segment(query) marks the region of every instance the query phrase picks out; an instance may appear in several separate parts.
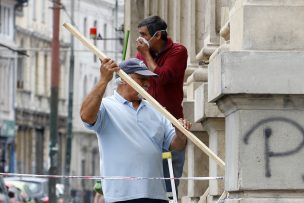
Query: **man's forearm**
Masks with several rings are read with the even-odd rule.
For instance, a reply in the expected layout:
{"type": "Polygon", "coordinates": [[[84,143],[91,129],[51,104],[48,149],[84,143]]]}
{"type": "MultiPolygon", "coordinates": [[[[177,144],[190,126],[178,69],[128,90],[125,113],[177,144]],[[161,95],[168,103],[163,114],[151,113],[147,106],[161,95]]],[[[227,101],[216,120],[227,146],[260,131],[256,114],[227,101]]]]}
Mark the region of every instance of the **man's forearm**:
{"type": "Polygon", "coordinates": [[[99,110],[100,105],[108,83],[103,81],[99,81],[93,89],[84,99],[81,106],[80,114],[82,121],[83,121],[90,124],[94,124],[96,121],[97,114],[99,110]]]}
{"type": "MultiPolygon", "coordinates": [[[[170,147],[171,150],[183,150],[186,146],[187,142],[187,138],[179,129],[175,128],[176,134],[174,137],[170,147]]],[[[186,130],[190,130],[190,129],[192,125],[188,120],[180,118],[178,121],[181,123],[186,130]]]]}
{"type": "Polygon", "coordinates": [[[187,142],[187,137],[181,132],[177,129],[176,130],[176,135],[175,135],[171,144],[170,150],[181,150],[185,149],[187,142]]]}

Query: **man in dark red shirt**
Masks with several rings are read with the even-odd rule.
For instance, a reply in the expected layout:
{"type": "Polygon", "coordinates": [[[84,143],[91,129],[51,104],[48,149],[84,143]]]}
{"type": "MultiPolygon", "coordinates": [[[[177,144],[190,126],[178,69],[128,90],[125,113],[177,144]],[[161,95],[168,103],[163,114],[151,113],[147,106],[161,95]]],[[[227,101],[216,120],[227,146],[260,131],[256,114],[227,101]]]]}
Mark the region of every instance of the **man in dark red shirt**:
{"type": "MultiPolygon", "coordinates": [[[[137,52],[136,57],[142,60],[152,72],[156,73],[159,77],[150,79],[150,85],[148,92],[177,119],[183,118],[183,110],[182,106],[183,94],[183,86],[184,76],[187,65],[187,59],[188,55],[186,49],[183,45],[173,42],[171,38],[167,37],[167,23],[158,16],[150,16],[141,21],[138,26],[138,29],[140,36],[137,40],[136,47],[137,45],[137,52]]],[[[175,177],[181,177],[183,169],[185,155],[184,151],[173,152],[173,168],[175,177]]],[[[165,177],[169,177],[167,162],[164,162],[164,171],[165,177]]],[[[171,193],[171,186],[169,181],[166,181],[167,191],[171,193]]],[[[178,187],[179,181],[175,181],[178,187]]]]}

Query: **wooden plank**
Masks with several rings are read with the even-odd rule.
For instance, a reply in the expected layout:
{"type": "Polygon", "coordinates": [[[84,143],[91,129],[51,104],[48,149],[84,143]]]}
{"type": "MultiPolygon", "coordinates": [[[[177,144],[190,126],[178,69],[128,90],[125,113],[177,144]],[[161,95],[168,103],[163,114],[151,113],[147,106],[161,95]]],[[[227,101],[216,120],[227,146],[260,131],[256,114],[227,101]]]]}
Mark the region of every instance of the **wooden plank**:
{"type": "MultiPolygon", "coordinates": [[[[151,96],[129,76],[124,72],[124,71],[120,70],[116,73],[132,87],[152,105],[161,113],[177,128],[190,140],[198,147],[207,154],[210,158],[214,159],[217,163],[219,165],[223,168],[225,167],[225,164],[223,160],[222,160],[211,150],[193,134],[189,131],[184,128],[174,116],[173,116],[163,107],[151,96]]],[[[80,41],[82,42],[82,44],[90,50],[102,60],[106,58],[107,58],[107,56],[99,50],[98,50],[94,44],[93,44],[88,40],[77,30],[70,24],[64,22],[63,26],[70,32],[80,41]]]]}
{"type": "Polygon", "coordinates": [[[209,194],[209,187],[205,190],[204,194],[200,197],[200,199],[198,203],[206,203],[207,201],[207,197],[209,194]]]}
{"type": "Polygon", "coordinates": [[[226,197],[228,194],[228,192],[224,191],[220,197],[217,201],[216,203],[219,203],[223,202],[223,201],[226,197]]]}

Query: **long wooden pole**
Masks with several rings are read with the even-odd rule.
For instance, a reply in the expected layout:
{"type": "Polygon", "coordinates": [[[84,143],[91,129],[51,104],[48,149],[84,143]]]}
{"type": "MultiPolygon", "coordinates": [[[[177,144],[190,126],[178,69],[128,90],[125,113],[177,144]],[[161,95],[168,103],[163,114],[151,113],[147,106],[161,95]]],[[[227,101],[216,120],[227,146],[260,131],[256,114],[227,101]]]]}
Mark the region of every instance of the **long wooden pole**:
{"type": "MultiPolygon", "coordinates": [[[[124,72],[124,71],[120,70],[116,73],[142,96],[148,101],[160,112],[177,128],[190,140],[198,147],[207,154],[210,158],[214,159],[217,163],[219,165],[224,168],[225,164],[223,160],[222,160],[213,152],[202,142],[193,134],[189,131],[185,129],[173,115],[172,115],[164,108],[151,96],[140,86],[130,77],[124,72]]],[[[63,26],[77,38],[85,46],[90,50],[102,60],[106,58],[107,58],[107,56],[96,48],[91,42],[87,39],[76,29],[70,24],[68,23],[64,23],[63,26]]]]}

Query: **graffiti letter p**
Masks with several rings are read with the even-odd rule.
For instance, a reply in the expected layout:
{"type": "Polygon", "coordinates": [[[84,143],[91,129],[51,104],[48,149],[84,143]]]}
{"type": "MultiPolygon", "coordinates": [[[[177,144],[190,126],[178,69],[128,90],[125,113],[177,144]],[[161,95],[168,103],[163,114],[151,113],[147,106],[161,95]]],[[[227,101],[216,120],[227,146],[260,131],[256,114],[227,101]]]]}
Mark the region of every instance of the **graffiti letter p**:
{"type": "Polygon", "coordinates": [[[276,122],[284,122],[289,124],[300,131],[301,135],[303,136],[303,140],[293,149],[288,151],[282,152],[275,152],[271,151],[269,143],[269,140],[272,135],[272,129],[269,127],[265,127],[264,130],[265,148],[264,153],[265,151],[265,176],[267,177],[271,177],[270,160],[271,157],[279,157],[288,156],[296,153],[300,151],[304,146],[304,130],[302,126],[301,126],[296,122],[287,118],[279,117],[274,117],[272,118],[264,119],[259,122],[255,125],[245,134],[244,139],[244,143],[248,145],[248,143],[249,138],[253,132],[254,131],[259,127],[263,125],[264,127],[267,123],[276,122]]]}

